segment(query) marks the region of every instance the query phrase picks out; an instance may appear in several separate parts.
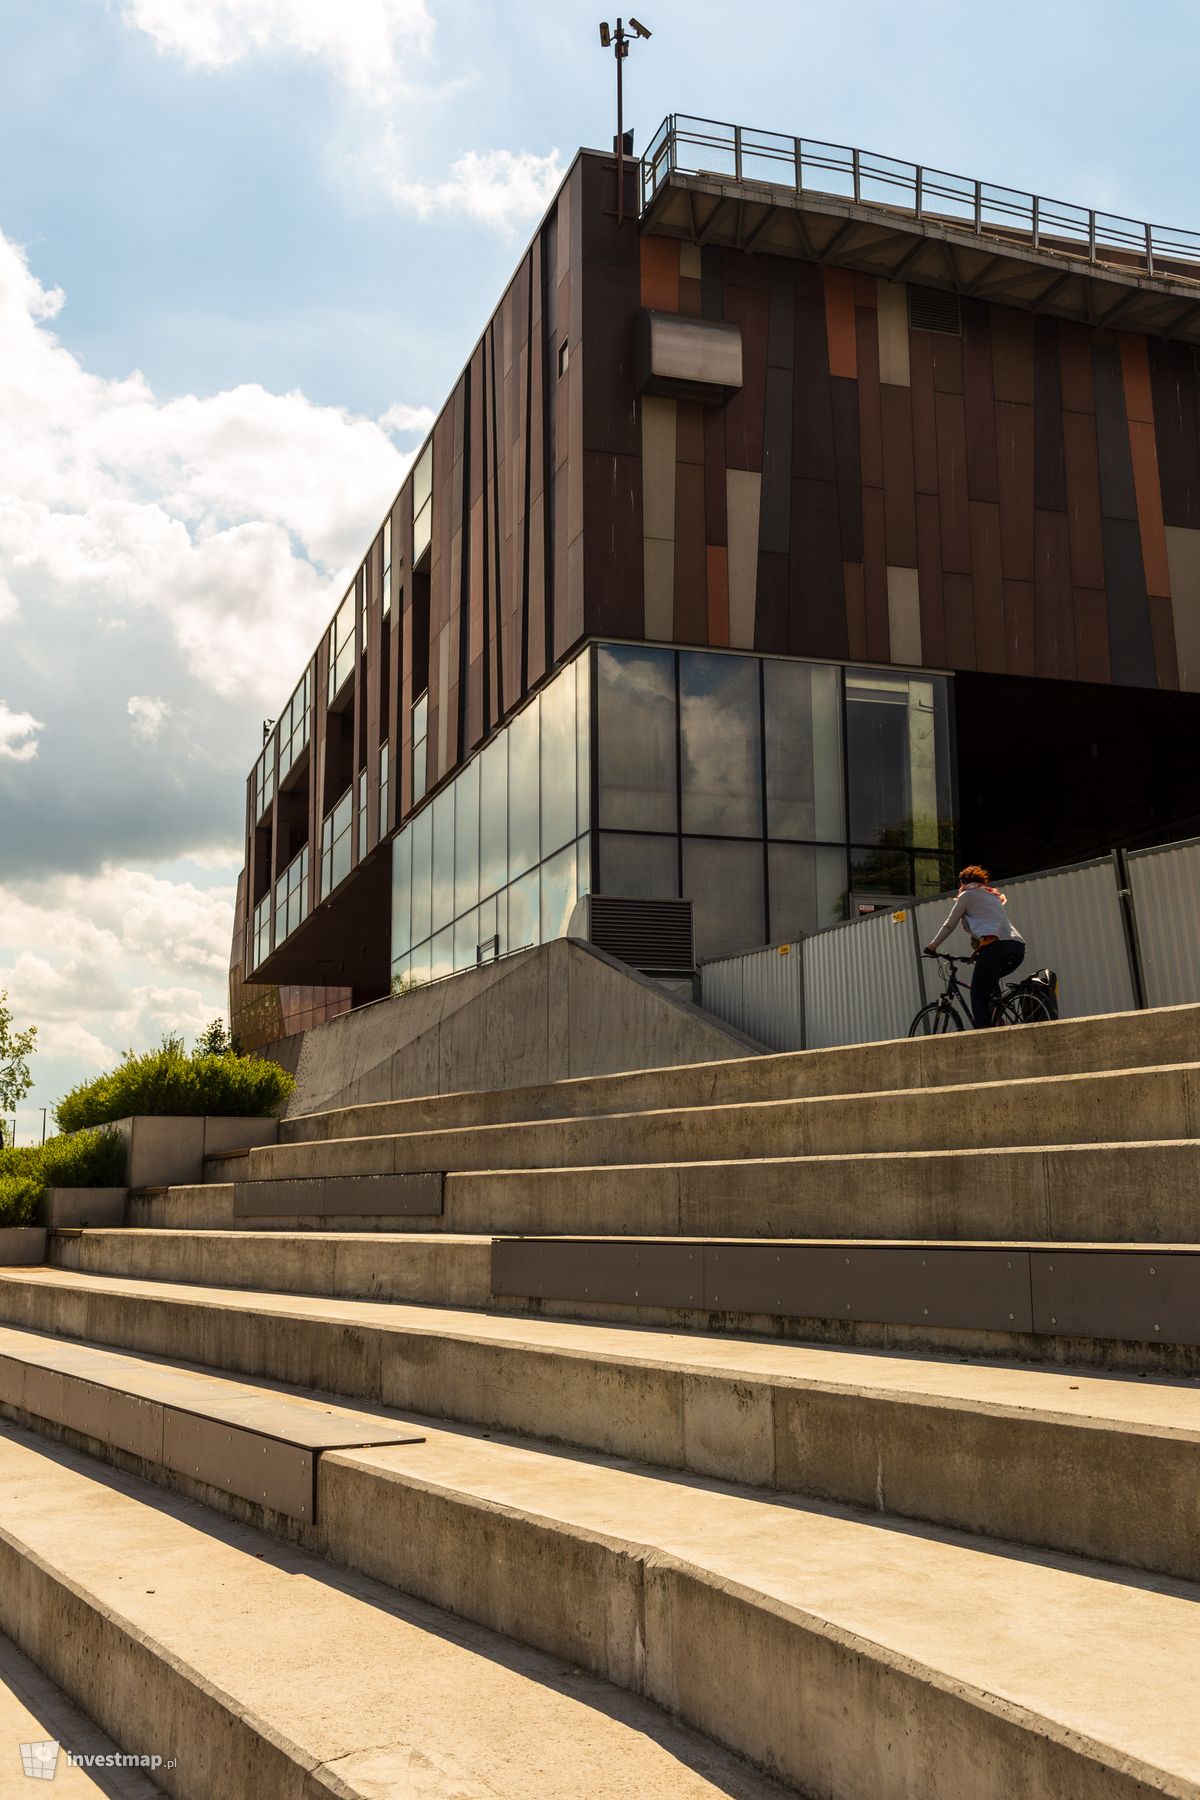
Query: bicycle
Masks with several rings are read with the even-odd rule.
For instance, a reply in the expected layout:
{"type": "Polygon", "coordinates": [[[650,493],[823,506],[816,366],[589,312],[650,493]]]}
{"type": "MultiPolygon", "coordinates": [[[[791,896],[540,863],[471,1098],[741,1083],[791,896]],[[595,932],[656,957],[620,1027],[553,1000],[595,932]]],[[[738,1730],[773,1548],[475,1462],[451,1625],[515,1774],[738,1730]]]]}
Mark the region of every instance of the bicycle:
{"type": "MultiPolygon", "coordinates": [[[[943,1034],[972,1027],[969,999],[959,979],[956,965],[972,963],[975,958],[950,956],[937,953],[933,958],[939,965],[945,984],[943,994],[919,1010],[910,1026],[908,1037],[943,1034]]],[[[1000,996],[993,1007],[992,1022],[994,1026],[1051,1022],[1053,1015],[1047,1003],[1024,984],[1010,984],[1002,986],[1000,996]]]]}

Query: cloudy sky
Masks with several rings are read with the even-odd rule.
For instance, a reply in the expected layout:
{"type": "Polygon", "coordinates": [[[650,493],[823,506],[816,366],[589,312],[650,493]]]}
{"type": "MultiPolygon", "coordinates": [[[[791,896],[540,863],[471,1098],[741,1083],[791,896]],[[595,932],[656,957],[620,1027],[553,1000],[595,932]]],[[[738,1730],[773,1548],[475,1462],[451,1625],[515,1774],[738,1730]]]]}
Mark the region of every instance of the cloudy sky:
{"type": "MultiPolygon", "coordinates": [[[[610,136],[612,61],[599,50],[593,0],[541,0],[506,8],[481,0],[0,0],[0,978],[22,1023],[38,1024],[37,1088],[20,1120],[23,1141],[64,1088],[173,1028],[192,1036],[223,1010],[244,778],[261,744],[261,719],[276,714],[575,146],[610,136]]],[[[813,9],[774,0],[736,9],[710,0],[644,0],[654,38],[630,57],[627,111],[642,145],[668,109],[869,147],[1141,217],[1200,227],[1185,134],[1200,23],[1185,0],[1160,0],[1148,33],[1121,0],[1012,0],[1003,13],[936,0],[813,9]]]]}

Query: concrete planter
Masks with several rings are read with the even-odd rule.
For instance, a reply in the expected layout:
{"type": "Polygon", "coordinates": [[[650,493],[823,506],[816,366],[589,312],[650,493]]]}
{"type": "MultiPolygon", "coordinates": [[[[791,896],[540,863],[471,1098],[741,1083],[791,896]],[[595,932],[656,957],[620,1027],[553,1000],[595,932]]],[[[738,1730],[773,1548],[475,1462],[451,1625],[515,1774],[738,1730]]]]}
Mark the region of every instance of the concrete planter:
{"type": "Polygon", "coordinates": [[[39,1264],[45,1262],[47,1233],[43,1227],[18,1226],[14,1227],[0,1227],[0,1267],[39,1264]]]}
{"type": "Polygon", "coordinates": [[[219,1151],[238,1150],[277,1142],[278,1121],[274,1118],[169,1115],[165,1116],[140,1115],[116,1121],[112,1127],[124,1138],[127,1147],[125,1177],[129,1188],[198,1184],[202,1180],[204,1157],[219,1151]]]}
{"type": "Polygon", "coordinates": [[[43,1205],[43,1221],[47,1229],[122,1226],[125,1221],[125,1209],[128,1190],[124,1187],[50,1188],[46,1190],[43,1205]]]}

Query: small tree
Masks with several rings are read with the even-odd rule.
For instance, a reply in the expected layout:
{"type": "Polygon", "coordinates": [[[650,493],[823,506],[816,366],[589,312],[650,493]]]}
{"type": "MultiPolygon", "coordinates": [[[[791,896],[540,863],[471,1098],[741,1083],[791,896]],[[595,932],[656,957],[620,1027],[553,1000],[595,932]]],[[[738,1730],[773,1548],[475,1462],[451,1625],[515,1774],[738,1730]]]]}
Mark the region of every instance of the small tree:
{"type": "MultiPolygon", "coordinates": [[[[33,1084],[27,1060],[34,1051],[37,1035],[36,1025],[20,1032],[14,1029],[6,991],[0,990],[0,1114],[11,1114],[28,1093],[33,1084]]],[[[0,1143],[4,1127],[0,1124],[0,1143]]]]}
{"type": "Polygon", "coordinates": [[[209,1055],[223,1055],[236,1053],[237,1047],[222,1018],[216,1017],[206,1026],[197,1039],[194,1054],[198,1056],[209,1055]]]}

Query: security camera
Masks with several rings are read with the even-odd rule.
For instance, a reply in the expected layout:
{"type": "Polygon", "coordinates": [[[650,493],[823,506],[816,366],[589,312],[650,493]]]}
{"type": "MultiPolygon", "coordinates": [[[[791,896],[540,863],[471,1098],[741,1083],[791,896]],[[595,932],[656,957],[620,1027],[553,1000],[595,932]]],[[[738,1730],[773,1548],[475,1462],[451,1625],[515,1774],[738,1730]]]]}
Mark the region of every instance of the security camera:
{"type": "Polygon", "coordinates": [[[649,39],[652,35],[651,31],[632,16],[629,21],[630,26],[640,38],[649,39]]]}

